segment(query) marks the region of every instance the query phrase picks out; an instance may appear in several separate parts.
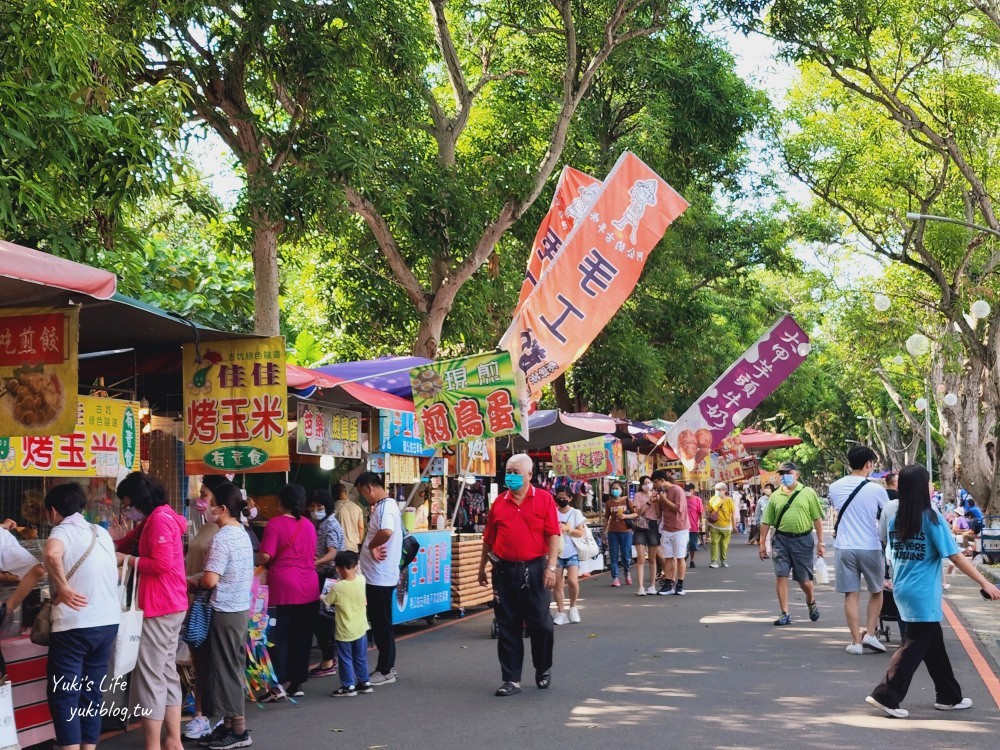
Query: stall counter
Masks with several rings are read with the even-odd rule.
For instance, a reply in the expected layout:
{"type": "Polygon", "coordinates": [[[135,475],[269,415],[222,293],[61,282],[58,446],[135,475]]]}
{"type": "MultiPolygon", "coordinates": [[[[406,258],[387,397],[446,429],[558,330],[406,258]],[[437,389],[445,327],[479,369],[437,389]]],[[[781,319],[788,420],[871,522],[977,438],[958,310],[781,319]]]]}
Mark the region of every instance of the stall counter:
{"type": "Polygon", "coordinates": [[[8,675],[11,680],[15,723],[17,730],[18,743],[23,747],[39,744],[56,738],[46,695],[48,648],[33,644],[26,635],[0,639],[0,647],[7,663],[8,675]]]}

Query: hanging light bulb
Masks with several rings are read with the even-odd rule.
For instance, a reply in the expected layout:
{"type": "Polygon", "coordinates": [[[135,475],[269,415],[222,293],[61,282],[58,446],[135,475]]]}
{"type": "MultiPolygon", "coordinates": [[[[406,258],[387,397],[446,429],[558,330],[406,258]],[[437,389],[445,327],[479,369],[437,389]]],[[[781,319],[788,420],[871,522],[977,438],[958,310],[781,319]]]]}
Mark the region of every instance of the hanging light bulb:
{"type": "Polygon", "coordinates": [[[906,349],[912,356],[917,357],[924,355],[930,350],[930,341],[927,336],[919,333],[915,333],[908,338],[905,345],[906,349]]]}
{"type": "Polygon", "coordinates": [[[984,300],[978,300],[973,302],[970,308],[971,316],[976,320],[985,319],[990,315],[991,307],[989,303],[984,300]]]}
{"type": "Polygon", "coordinates": [[[947,393],[943,398],[944,404],[949,407],[954,407],[958,402],[958,396],[953,393],[947,393]]]}
{"type": "Polygon", "coordinates": [[[887,295],[881,294],[875,295],[873,304],[875,309],[880,312],[886,312],[891,306],[891,300],[887,295]]]}
{"type": "Polygon", "coordinates": [[[928,404],[927,400],[923,397],[919,397],[915,402],[915,406],[918,411],[923,411],[927,408],[928,404]]]}
{"type": "Polygon", "coordinates": [[[335,461],[333,455],[320,455],[320,466],[321,470],[328,471],[332,470],[335,465],[335,461]]]}

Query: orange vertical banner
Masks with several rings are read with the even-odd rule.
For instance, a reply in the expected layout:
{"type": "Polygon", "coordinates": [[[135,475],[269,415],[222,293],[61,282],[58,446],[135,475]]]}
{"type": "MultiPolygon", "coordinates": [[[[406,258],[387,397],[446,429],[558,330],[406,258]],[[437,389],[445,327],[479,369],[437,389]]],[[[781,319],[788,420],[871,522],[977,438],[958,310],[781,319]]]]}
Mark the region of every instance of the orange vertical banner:
{"type": "Polygon", "coordinates": [[[686,210],[688,203],[669,185],[633,154],[625,152],[608,175],[602,190],[584,220],[577,222],[563,244],[562,250],[545,271],[534,290],[517,312],[499,345],[511,352],[514,363],[524,376],[531,399],[536,400],[543,386],[556,378],[581,356],[635,288],[650,253],[672,222],[686,210]]]}

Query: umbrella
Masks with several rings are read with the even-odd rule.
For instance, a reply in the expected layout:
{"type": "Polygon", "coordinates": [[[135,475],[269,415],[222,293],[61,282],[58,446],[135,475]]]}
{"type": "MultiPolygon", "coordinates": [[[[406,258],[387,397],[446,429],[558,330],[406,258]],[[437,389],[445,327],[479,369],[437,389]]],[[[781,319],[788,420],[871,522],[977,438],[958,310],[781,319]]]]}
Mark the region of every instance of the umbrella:
{"type": "Polygon", "coordinates": [[[372,360],[325,365],[314,369],[320,373],[351,381],[407,399],[412,399],[411,385],[408,372],[410,368],[430,364],[433,360],[412,356],[408,357],[388,357],[372,360]]]}
{"type": "Polygon", "coordinates": [[[528,442],[518,435],[511,439],[514,450],[534,449],[569,443],[602,435],[613,435],[617,428],[617,421],[612,417],[606,415],[588,412],[580,413],[569,413],[556,410],[541,410],[530,415],[528,419],[530,436],[528,442]]]}
{"type": "Polygon", "coordinates": [[[739,436],[745,448],[749,451],[763,452],[770,449],[795,446],[803,442],[800,438],[779,433],[765,432],[750,428],[742,430],[739,436]]]}
{"type": "Polygon", "coordinates": [[[343,403],[362,404],[382,409],[409,412],[414,410],[412,401],[382,390],[321,372],[317,370],[293,365],[286,365],[287,385],[303,398],[311,398],[318,389],[325,395],[331,396],[330,400],[335,402],[340,398],[343,403]]]}

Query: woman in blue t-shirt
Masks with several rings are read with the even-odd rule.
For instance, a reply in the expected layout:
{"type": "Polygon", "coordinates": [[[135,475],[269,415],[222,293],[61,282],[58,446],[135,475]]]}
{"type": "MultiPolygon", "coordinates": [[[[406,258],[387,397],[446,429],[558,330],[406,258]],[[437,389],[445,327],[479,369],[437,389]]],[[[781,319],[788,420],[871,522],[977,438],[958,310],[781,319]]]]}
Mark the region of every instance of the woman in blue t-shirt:
{"type": "Polygon", "coordinates": [[[893,718],[906,718],[908,711],[898,707],[906,695],[912,678],[921,662],[925,664],[934,683],[936,692],[935,708],[939,710],[968,709],[972,704],[971,699],[963,697],[946,652],[940,621],[942,617],[942,589],[941,560],[946,557],[964,573],[977,583],[992,600],[1000,600],[1000,590],[984,578],[967,559],[960,554],[948,524],[931,506],[929,473],[923,466],[909,465],[899,473],[899,509],[894,519],[889,522],[887,552],[893,571],[893,593],[901,618],[907,624],[900,646],[893,656],[883,680],[865,700],[893,718]]]}

